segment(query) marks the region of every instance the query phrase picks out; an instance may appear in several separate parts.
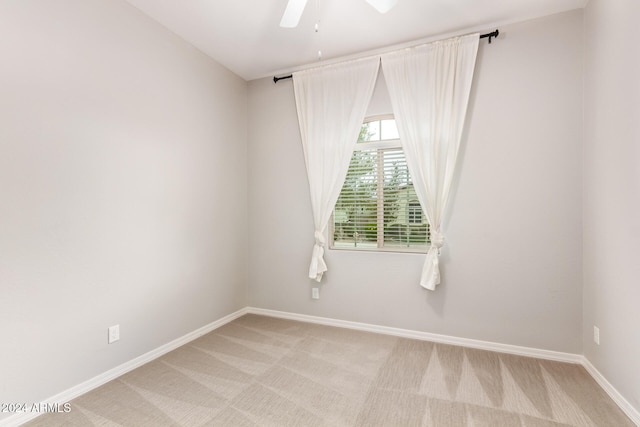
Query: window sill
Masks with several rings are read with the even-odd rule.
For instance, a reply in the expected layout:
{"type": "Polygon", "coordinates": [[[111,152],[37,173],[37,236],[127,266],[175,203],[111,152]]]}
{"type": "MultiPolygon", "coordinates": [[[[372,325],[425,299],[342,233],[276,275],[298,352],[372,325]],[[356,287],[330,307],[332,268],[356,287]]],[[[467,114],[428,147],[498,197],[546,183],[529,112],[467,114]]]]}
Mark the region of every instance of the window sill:
{"type": "Polygon", "coordinates": [[[376,243],[358,243],[358,246],[353,246],[353,244],[349,244],[337,245],[333,244],[329,246],[329,250],[342,251],[358,252],[379,253],[402,253],[427,254],[430,244],[428,243],[424,246],[408,248],[399,246],[397,247],[391,246],[380,248],[377,247],[376,243]]]}

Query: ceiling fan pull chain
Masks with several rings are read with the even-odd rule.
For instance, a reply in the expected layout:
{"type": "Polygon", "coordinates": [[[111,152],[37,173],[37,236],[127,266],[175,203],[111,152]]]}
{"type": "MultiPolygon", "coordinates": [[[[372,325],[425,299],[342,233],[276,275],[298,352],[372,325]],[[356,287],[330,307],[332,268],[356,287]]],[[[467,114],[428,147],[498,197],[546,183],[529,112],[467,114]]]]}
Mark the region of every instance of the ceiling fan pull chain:
{"type": "Polygon", "coordinates": [[[320,0],[316,0],[316,19],[315,28],[316,38],[318,47],[317,58],[318,56],[318,61],[322,61],[321,40],[319,31],[320,23],[320,0]]]}

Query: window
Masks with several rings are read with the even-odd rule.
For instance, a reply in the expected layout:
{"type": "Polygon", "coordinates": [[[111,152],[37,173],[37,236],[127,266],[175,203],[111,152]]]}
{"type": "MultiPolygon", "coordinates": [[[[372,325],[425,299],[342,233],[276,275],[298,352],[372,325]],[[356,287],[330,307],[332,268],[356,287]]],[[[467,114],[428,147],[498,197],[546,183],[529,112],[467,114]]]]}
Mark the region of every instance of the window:
{"type": "Polygon", "coordinates": [[[363,124],[349,167],[348,173],[333,213],[331,235],[331,247],[335,249],[351,249],[425,252],[428,248],[429,243],[426,217],[417,199],[401,146],[395,120],[391,118],[377,118],[368,121],[363,124]]]}
{"type": "Polygon", "coordinates": [[[419,201],[411,201],[408,205],[408,223],[412,225],[418,224],[422,224],[422,209],[419,201]]]}

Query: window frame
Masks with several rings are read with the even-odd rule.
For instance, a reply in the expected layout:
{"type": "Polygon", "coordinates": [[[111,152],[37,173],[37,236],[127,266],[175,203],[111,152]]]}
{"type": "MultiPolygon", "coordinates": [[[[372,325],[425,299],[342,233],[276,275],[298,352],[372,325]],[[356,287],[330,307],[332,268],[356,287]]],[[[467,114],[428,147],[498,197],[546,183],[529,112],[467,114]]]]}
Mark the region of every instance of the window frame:
{"type": "MultiPolygon", "coordinates": [[[[396,253],[406,253],[423,254],[427,253],[430,246],[430,238],[428,230],[426,235],[424,245],[410,247],[402,246],[384,246],[384,216],[377,215],[377,247],[366,246],[360,247],[354,244],[353,246],[336,246],[334,238],[335,234],[335,223],[334,219],[335,209],[335,205],[329,221],[328,234],[329,250],[346,251],[396,253]]],[[[401,149],[404,157],[404,151],[399,137],[392,139],[384,139],[370,141],[356,142],[353,152],[360,151],[378,151],[392,149],[401,149]]],[[[384,203],[383,188],[384,174],[376,173],[378,183],[377,187],[378,195],[377,199],[378,207],[378,212],[383,208],[384,203]]],[[[368,123],[386,120],[395,120],[394,114],[385,114],[366,117],[362,124],[363,126],[368,123]]],[[[382,170],[383,156],[378,156],[378,165],[376,172],[382,170]]],[[[426,221],[426,216],[423,209],[420,214],[426,221]]],[[[380,138],[382,138],[382,129],[380,129],[380,138]]],[[[427,230],[429,229],[427,221],[427,230]]]]}

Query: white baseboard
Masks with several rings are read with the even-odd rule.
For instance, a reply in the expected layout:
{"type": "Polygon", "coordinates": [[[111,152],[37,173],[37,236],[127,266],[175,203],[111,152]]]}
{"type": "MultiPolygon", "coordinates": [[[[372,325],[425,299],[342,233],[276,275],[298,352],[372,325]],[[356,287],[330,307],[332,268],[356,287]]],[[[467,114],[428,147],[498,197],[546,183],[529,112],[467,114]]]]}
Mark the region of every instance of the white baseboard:
{"type": "Polygon", "coordinates": [[[629,403],[618,391],[593,365],[585,356],[582,363],[584,367],[594,379],[620,408],[637,426],[640,426],[640,412],[629,403]]]}
{"type": "MultiPolygon", "coordinates": [[[[248,313],[248,309],[246,307],[200,328],[127,362],[93,378],[47,399],[41,403],[51,405],[59,404],[61,405],[102,385],[167,353],[244,315],[248,313]]],[[[34,413],[24,412],[18,413],[7,418],[0,420],[0,427],[15,427],[25,423],[42,414],[36,412],[34,413]]]]}
{"type": "Polygon", "coordinates": [[[377,333],[413,339],[423,340],[446,344],[454,345],[511,354],[549,360],[580,364],[584,359],[583,355],[559,352],[492,342],[450,336],[418,331],[354,322],[278,311],[248,307],[248,313],[268,316],[338,327],[377,333]]]}

